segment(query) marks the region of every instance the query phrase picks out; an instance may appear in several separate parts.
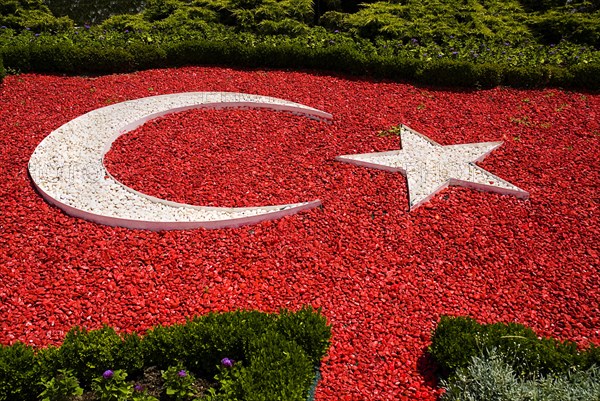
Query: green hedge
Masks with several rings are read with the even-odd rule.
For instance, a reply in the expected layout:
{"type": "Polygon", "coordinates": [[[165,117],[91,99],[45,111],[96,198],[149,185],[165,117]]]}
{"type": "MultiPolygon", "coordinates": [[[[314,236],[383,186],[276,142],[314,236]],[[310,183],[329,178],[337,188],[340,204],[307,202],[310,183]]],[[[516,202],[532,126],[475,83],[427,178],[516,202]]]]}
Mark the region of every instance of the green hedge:
{"type": "Polygon", "coordinates": [[[3,79],[6,75],[6,70],[4,67],[3,59],[0,53],[0,82],[1,84],[3,79]]]}
{"type": "Polygon", "coordinates": [[[325,70],[440,86],[482,88],[503,85],[529,88],[549,86],[593,90],[600,90],[600,52],[596,48],[600,39],[600,12],[588,2],[578,0],[559,6],[552,0],[547,0],[539,11],[528,12],[529,3],[515,0],[480,0],[453,3],[445,0],[392,2],[366,2],[351,13],[340,12],[355,8],[358,3],[335,0],[312,2],[308,0],[295,1],[239,0],[153,0],[147,2],[145,10],[136,15],[116,15],[97,26],[74,28],[72,21],[65,17],[55,18],[41,0],[0,0],[0,55],[9,71],[32,71],[76,74],[125,72],[157,67],[187,65],[223,65],[247,67],[302,68],[325,70]]]}
{"type": "Polygon", "coordinates": [[[446,59],[427,61],[363,52],[358,47],[344,43],[321,47],[308,47],[301,40],[259,41],[250,46],[245,42],[232,38],[228,41],[220,40],[198,39],[158,44],[133,42],[121,47],[97,44],[81,47],[68,41],[51,43],[22,43],[2,49],[0,56],[4,59],[5,66],[13,70],[22,72],[81,73],[114,73],[169,66],[198,65],[231,65],[241,67],[261,67],[318,69],[440,86],[486,88],[501,85],[529,88],[551,86],[579,89],[600,90],[600,64],[584,64],[566,68],[543,66],[535,68],[506,66],[490,64],[477,64],[460,60],[450,60],[446,59]]]}
{"type": "Polygon", "coordinates": [[[306,400],[315,376],[315,368],[326,353],[330,343],[331,329],[320,312],[308,307],[295,312],[281,311],[278,315],[249,311],[240,311],[196,317],[183,324],[154,327],[141,337],[136,334],[119,334],[109,327],[89,331],[76,327],[69,331],[61,346],[36,349],[18,342],[11,346],[0,346],[0,401],[31,401],[36,399],[43,389],[39,381],[53,377],[60,368],[73,370],[82,387],[89,390],[93,377],[99,377],[106,369],[127,371],[129,377],[134,379],[142,374],[144,367],[155,366],[162,369],[181,364],[199,377],[216,378],[220,381],[218,393],[226,399],[253,400],[274,399],[273,395],[286,400],[306,400]],[[221,360],[226,357],[238,361],[241,367],[233,378],[217,368],[221,360]]]}
{"type": "Polygon", "coordinates": [[[576,344],[570,341],[561,342],[550,338],[539,338],[534,331],[520,324],[512,323],[480,324],[471,318],[442,316],[433,334],[429,352],[442,369],[444,373],[451,376],[461,369],[467,368],[473,359],[493,349],[506,357],[506,361],[512,368],[517,376],[527,378],[535,378],[539,375],[558,374],[564,374],[575,370],[580,371],[589,369],[595,365],[600,368],[600,347],[592,346],[585,350],[579,350],[576,344]]]}

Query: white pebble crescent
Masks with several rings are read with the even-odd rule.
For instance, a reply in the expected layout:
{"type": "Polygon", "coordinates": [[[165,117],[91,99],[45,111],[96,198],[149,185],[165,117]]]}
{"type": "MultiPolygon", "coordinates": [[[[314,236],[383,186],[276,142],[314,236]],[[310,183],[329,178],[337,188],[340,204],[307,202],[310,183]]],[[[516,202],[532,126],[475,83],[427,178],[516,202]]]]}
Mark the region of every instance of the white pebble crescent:
{"type": "Polygon", "coordinates": [[[36,148],[29,161],[29,173],[36,188],[47,201],[72,216],[106,225],[137,229],[160,230],[236,227],[279,218],[322,205],[319,200],[284,205],[235,208],[196,206],[168,201],[140,193],[119,182],[108,173],[103,162],[104,156],[117,138],[150,120],[167,114],[197,108],[263,108],[288,112],[320,120],[328,120],[332,118],[331,114],[304,105],[266,96],[224,92],[191,92],[149,97],[123,102],[91,111],[63,125],[48,135],[36,148]]]}

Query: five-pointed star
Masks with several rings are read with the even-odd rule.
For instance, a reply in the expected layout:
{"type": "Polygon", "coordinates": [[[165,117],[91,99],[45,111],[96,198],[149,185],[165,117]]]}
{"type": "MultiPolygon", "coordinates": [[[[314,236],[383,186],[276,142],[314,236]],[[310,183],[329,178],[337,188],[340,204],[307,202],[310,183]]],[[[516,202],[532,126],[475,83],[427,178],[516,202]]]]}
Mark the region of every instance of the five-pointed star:
{"type": "Polygon", "coordinates": [[[414,209],[430,198],[439,191],[449,185],[455,185],[513,195],[524,199],[528,198],[528,193],[479,167],[474,163],[482,160],[495,149],[500,146],[503,142],[489,142],[443,146],[407,127],[402,125],[400,132],[402,149],[393,151],[363,154],[337,156],[336,160],[361,166],[370,167],[395,172],[400,171],[405,175],[408,183],[409,201],[410,210],[414,209]]]}

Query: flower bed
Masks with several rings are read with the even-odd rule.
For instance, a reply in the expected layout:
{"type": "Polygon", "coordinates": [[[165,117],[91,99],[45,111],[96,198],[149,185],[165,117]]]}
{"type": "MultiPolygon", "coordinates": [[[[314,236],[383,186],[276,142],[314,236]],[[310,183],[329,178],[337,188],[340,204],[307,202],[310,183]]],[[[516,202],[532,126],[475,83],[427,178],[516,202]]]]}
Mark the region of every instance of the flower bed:
{"type": "Polygon", "coordinates": [[[333,326],[332,346],[322,368],[323,377],[316,391],[316,400],[403,399],[433,400],[437,396],[435,366],[425,351],[440,315],[469,315],[482,322],[517,321],[533,328],[540,335],[573,340],[581,345],[600,344],[600,327],[597,241],[600,224],[598,211],[600,96],[555,90],[523,91],[500,88],[474,92],[435,90],[394,83],[356,80],[303,73],[202,68],[186,68],[93,78],[28,75],[8,76],[0,87],[0,126],[2,130],[0,204],[0,343],[11,344],[18,340],[38,347],[58,343],[74,324],[93,329],[107,323],[121,332],[141,332],[157,324],[173,324],[195,314],[244,308],[273,312],[282,307],[297,309],[306,304],[319,307],[333,326]],[[323,208],[239,229],[150,232],[106,227],[69,217],[47,203],[34,191],[27,175],[27,162],[36,145],[55,128],[90,110],[124,100],[183,91],[233,91],[279,97],[327,111],[335,116],[332,125],[276,112],[233,110],[183,112],[151,122],[118,140],[107,156],[108,171],[127,185],[154,196],[200,205],[243,206],[321,199],[323,208]],[[471,142],[506,141],[479,165],[531,194],[528,200],[454,187],[445,189],[417,210],[406,212],[407,185],[401,175],[335,162],[335,156],[399,149],[398,137],[382,132],[402,123],[444,145],[471,142]]]}
{"type": "Polygon", "coordinates": [[[20,343],[0,349],[0,399],[28,401],[48,396],[48,401],[64,400],[66,396],[83,394],[83,398],[76,401],[96,400],[107,401],[155,401],[159,399],[191,400],[268,399],[272,397],[289,400],[306,401],[315,378],[315,371],[329,346],[331,331],[324,317],[310,308],[303,308],[295,313],[283,310],[278,314],[268,314],[251,311],[239,311],[195,317],[182,324],[154,327],[141,337],[137,333],[120,335],[108,326],[89,331],[79,328],[71,329],[60,346],[43,348],[36,351],[20,343]]]}

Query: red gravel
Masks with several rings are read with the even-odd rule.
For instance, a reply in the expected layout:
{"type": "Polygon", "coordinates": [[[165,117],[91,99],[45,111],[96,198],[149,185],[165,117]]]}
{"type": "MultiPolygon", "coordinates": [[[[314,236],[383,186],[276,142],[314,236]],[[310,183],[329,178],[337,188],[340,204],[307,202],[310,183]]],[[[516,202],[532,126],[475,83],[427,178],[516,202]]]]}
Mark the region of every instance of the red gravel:
{"type": "Polygon", "coordinates": [[[437,393],[433,367],[423,353],[440,314],[469,315],[483,322],[514,321],[529,325],[542,335],[600,345],[599,223],[600,181],[600,96],[551,90],[527,91],[503,89],[469,92],[434,90],[404,85],[289,72],[242,71],[216,68],[185,68],[92,78],[29,75],[9,76],[0,87],[0,175],[0,343],[9,344],[19,340],[39,346],[58,343],[73,324],[95,329],[105,322],[123,331],[143,331],[153,325],[180,322],[190,315],[244,308],[275,311],[282,307],[296,309],[305,304],[320,307],[333,325],[333,344],[324,365],[316,400],[434,400],[437,393]],[[148,194],[186,203],[220,206],[252,206],[322,199],[323,208],[239,229],[148,232],[101,226],[66,216],[59,209],[49,206],[33,189],[27,174],[27,161],[38,143],[55,128],[82,114],[114,102],[154,95],[188,91],[233,91],[275,96],[331,112],[335,120],[329,124],[273,111],[201,110],[184,112],[156,120],[117,140],[107,158],[107,168],[122,182],[148,194]],[[480,166],[531,193],[528,200],[459,188],[445,189],[420,208],[408,214],[406,186],[403,176],[333,161],[337,155],[398,149],[398,138],[376,134],[401,122],[443,144],[505,140],[480,166]]]}

